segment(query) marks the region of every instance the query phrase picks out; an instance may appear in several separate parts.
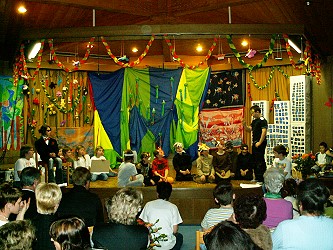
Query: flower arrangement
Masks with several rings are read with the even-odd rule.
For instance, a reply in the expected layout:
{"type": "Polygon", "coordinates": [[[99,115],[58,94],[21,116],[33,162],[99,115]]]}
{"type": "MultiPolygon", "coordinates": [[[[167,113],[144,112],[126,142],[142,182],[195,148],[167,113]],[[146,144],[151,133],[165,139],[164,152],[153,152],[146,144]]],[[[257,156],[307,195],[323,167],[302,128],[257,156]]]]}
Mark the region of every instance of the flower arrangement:
{"type": "Polygon", "coordinates": [[[295,169],[301,172],[302,174],[303,179],[307,177],[306,176],[311,174],[312,173],[311,168],[316,165],[315,160],[315,155],[314,155],[311,153],[306,153],[301,155],[297,154],[293,156],[292,157],[292,162],[297,164],[296,165],[295,169]]]}
{"type": "Polygon", "coordinates": [[[159,218],[155,223],[146,223],[140,219],[138,219],[137,222],[139,225],[143,225],[148,228],[150,237],[150,243],[147,249],[148,250],[152,250],[156,248],[154,247],[160,247],[162,246],[158,243],[161,241],[167,241],[167,235],[165,234],[159,234],[158,231],[161,230],[161,227],[153,227],[159,222],[159,218]]]}

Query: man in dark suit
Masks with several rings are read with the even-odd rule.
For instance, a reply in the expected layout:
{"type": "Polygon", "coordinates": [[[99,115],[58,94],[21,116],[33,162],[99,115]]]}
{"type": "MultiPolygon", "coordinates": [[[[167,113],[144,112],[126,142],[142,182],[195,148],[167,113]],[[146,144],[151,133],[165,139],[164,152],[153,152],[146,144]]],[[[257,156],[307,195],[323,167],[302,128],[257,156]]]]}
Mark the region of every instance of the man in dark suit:
{"type": "Polygon", "coordinates": [[[58,144],[56,140],[50,137],[51,133],[51,128],[47,125],[42,125],[40,129],[39,128],[39,132],[42,136],[35,142],[35,147],[37,151],[40,156],[42,161],[48,164],[48,182],[55,182],[58,184],[64,185],[62,170],[62,160],[58,157],[59,147],[58,149],[58,144]],[[55,162],[56,166],[56,176],[54,176],[53,167],[55,162]]]}
{"type": "Polygon", "coordinates": [[[72,178],[74,186],[68,193],[64,193],[59,207],[57,211],[59,217],[77,216],[85,221],[87,227],[94,226],[98,223],[104,222],[103,208],[101,202],[99,198],[96,194],[90,192],[89,190],[91,175],[90,171],[84,167],[78,167],[73,171],[72,178]]]}
{"type": "Polygon", "coordinates": [[[22,194],[23,192],[22,200],[28,200],[30,197],[30,204],[28,209],[25,214],[24,219],[31,219],[35,218],[37,214],[37,210],[35,194],[35,190],[40,181],[40,172],[37,168],[33,167],[27,167],[22,170],[21,174],[22,194]]]}

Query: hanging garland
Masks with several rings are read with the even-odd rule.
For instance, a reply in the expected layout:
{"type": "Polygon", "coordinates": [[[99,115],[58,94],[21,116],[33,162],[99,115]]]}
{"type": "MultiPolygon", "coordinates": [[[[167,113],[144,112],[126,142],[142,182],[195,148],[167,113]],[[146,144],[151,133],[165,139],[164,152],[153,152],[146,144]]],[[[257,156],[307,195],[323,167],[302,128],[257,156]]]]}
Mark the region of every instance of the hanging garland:
{"type": "Polygon", "coordinates": [[[317,84],[320,85],[321,83],[321,62],[319,58],[319,55],[317,54],[315,55],[314,64],[314,70],[315,76],[317,80],[317,84]]]}
{"type": "Polygon", "coordinates": [[[249,98],[250,101],[254,100],[253,99],[251,93],[251,89],[250,82],[248,82],[247,85],[248,85],[247,88],[247,93],[249,94],[247,94],[249,98]]]}
{"type": "Polygon", "coordinates": [[[143,59],[147,54],[155,38],[155,37],[153,34],[150,39],[143,52],[136,61],[127,63],[124,63],[118,60],[116,56],[112,53],[110,47],[107,42],[105,38],[102,36],[101,38],[102,42],[106,49],[109,56],[113,59],[115,63],[122,67],[133,67],[136,65],[140,64],[143,59]]]}
{"type": "Polygon", "coordinates": [[[266,52],[264,57],[261,62],[253,66],[249,64],[245,63],[240,54],[233,43],[231,35],[226,35],[226,37],[228,41],[229,46],[234,55],[237,59],[240,64],[245,68],[249,69],[250,71],[258,69],[264,66],[268,59],[268,58],[272,53],[274,49],[275,39],[276,41],[276,35],[274,34],[273,33],[271,38],[268,52],[266,52]]]}
{"type": "MultiPolygon", "coordinates": [[[[170,40],[167,36],[168,35],[164,35],[164,38],[166,42],[168,45],[170,52],[175,60],[184,68],[194,69],[199,67],[199,66],[204,64],[204,61],[199,62],[198,65],[194,65],[190,66],[184,63],[184,61],[180,58],[179,57],[176,52],[175,49],[170,40]]],[[[212,45],[208,51],[207,54],[205,58],[205,63],[211,56],[212,52],[215,48],[217,43],[217,37],[214,37],[214,41],[212,45]]]]}
{"type": "Polygon", "coordinates": [[[270,84],[274,74],[276,68],[279,72],[283,74],[282,75],[286,78],[289,79],[289,75],[288,75],[278,66],[273,66],[272,68],[271,66],[271,71],[269,75],[268,79],[265,85],[261,86],[259,86],[257,82],[255,80],[252,74],[252,72],[250,69],[249,74],[250,78],[253,82],[255,87],[260,90],[262,90],[268,87],[269,83],[270,84]]]}

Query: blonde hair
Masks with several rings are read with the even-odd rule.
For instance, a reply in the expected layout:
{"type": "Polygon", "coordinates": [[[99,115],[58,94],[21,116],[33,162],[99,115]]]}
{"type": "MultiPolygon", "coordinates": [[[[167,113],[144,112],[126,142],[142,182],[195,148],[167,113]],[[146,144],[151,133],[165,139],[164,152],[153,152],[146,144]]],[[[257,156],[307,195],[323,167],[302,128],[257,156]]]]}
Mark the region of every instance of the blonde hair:
{"type": "Polygon", "coordinates": [[[95,152],[95,156],[97,154],[98,150],[102,149],[104,153],[104,148],[101,146],[97,146],[95,149],[94,154],[95,152]]]}
{"type": "Polygon", "coordinates": [[[62,197],[62,193],[60,187],[54,183],[40,183],[36,188],[35,192],[36,194],[36,198],[37,212],[41,214],[51,214],[55,213],[57,209],[62,197]]]}
{"type": "Polygon", "coordinates": [[[77,145],[75,149],[74,156],[74,157],[77,162],[79,155],[78,153],[80,149],[84,148],[84,149],[86,148],[82,145],[77,145]]]}
{"type": "Polygon", "coordinates": [[[126,225],[132,225],[136,221],[136,217],[139,212],[141,208],[143,201],[143,197],[142,192],[134,188],[130,187],[126,187],[117,191],[117,192],[112,198],[106,200],[105,204],[108,214],[109,219],[114,222],[126,225]]]}

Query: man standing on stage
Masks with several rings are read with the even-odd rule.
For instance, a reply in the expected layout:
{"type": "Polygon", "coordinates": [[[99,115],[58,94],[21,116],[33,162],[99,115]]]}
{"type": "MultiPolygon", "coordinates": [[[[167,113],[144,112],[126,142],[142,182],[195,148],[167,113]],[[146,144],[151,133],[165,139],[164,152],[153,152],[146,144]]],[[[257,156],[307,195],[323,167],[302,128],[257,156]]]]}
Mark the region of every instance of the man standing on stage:
{"type": "Polygon", "coordinates": [[[261,110],[259,106],[255,105],[250,108],[250,115],[254,118],[250,126],[247,126],[245,121],[242,122],[244,127],[245,131],[250,132],[252,131],[252,153],[254,161],[255,169],[255,176],[257,181],[263,182],[263,175],[266,170],[266,164],[264,156],[265,154],[265,150],[267,143],[266,137],[268,125],[267,121],[261,114],[261,110]]]}

